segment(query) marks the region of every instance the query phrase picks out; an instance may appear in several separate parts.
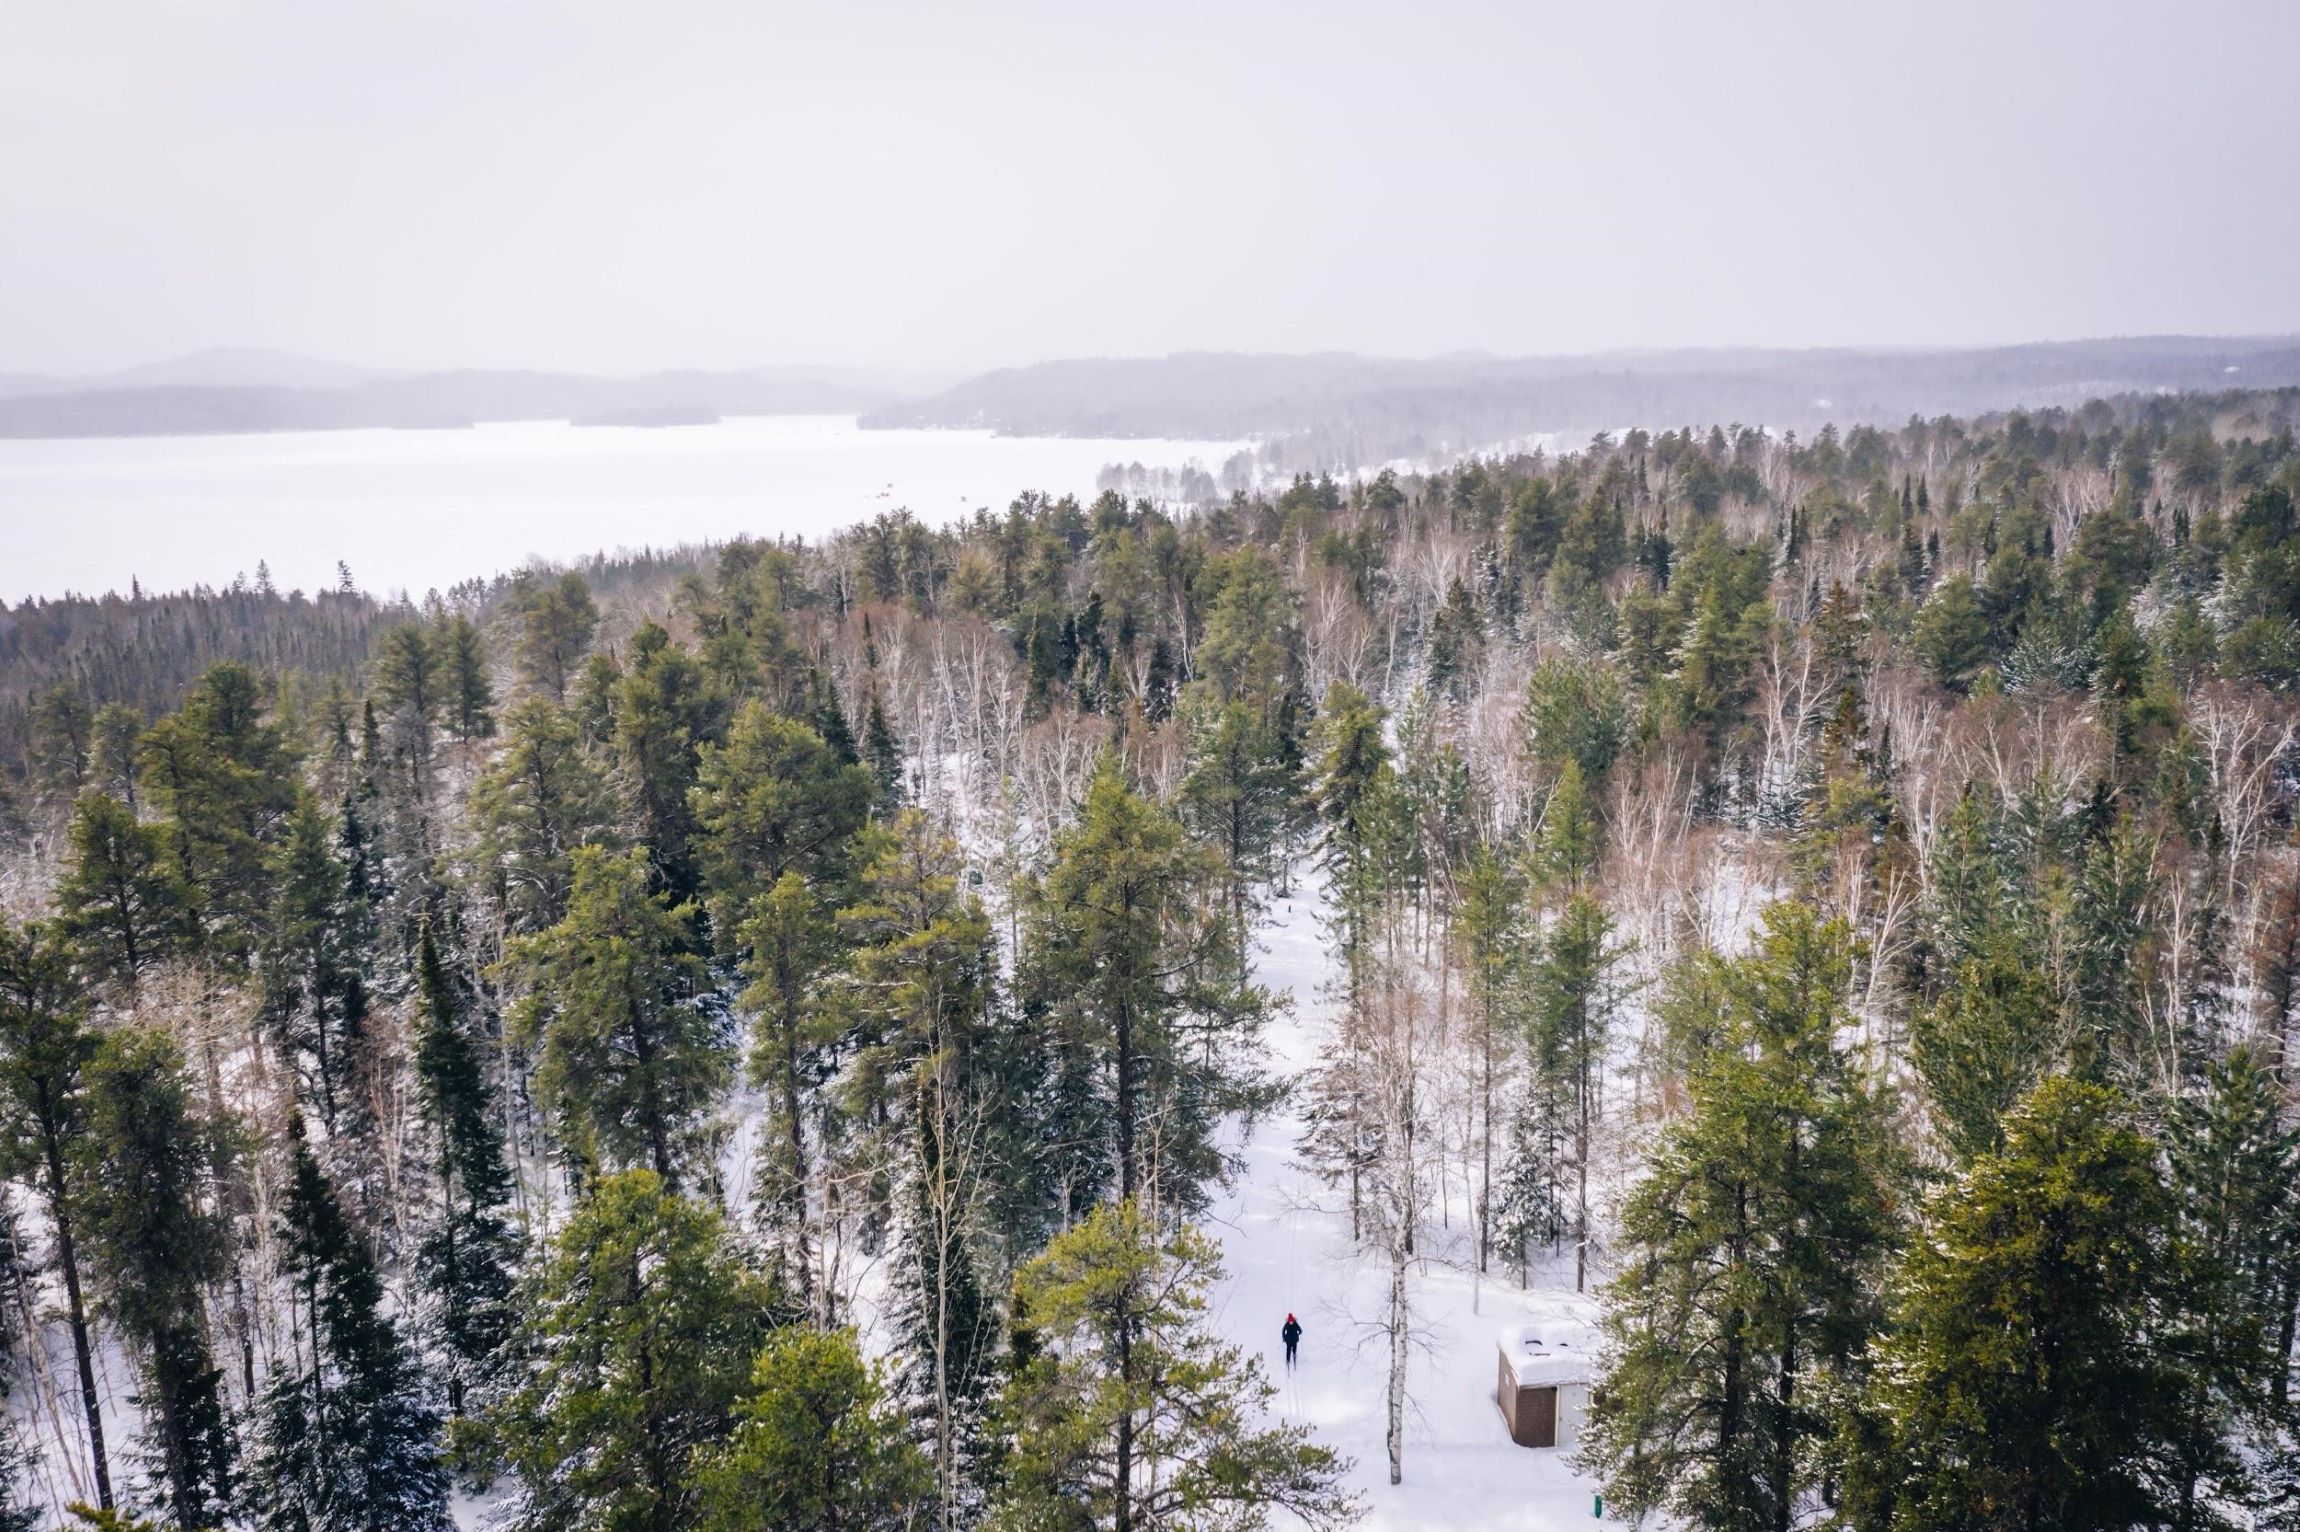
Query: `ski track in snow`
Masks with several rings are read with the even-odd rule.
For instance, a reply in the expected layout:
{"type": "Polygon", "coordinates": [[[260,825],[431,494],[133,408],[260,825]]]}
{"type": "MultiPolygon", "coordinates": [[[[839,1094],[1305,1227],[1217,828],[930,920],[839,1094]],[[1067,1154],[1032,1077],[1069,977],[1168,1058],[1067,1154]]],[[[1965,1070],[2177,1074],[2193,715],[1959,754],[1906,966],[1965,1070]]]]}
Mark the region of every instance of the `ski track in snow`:
{"type": "MultiPolygon", "coordinates": [[[[1211,1300],[1216,1333],[1259,1359],[1278,1390],[1272,1412],[1311,1427],[1316,1440],[1355,1461],[1347,1479],[1367,1509],[1360,1526],[1380,1532],[1468,1532],[1472,1530],[1592,1527],[1597,1483],[1574,1469],[1571,1449],[1525,1449],[1511,1442],[1494,1400],[1498,1335],[1503,1326],[1532,1323],[1580,1348],[1595,1343],[1596,1304],[1572,1291],[1570,1253],[1560,1265],[1564,1284],[1548,1285],[1538,1265],[1533,1286],[1521,1291],[1499,1262],[1478,1285],[1466,1263],[1430,1258],[1409,1269],[1409,1301],[1413,1334],[1401,1485],[1388,1485],[1386,1436],[1387,1338],[1370,1330],[1386,1311],[1389,1273],[1378,1252],[1352,1249],[1345,1192],[1325,1186],[1298,1162],[1299,1110],[1288,1100],[1257,1126],[1242,1147],[1243,1170],[1207,1212],[1207,1230],[1222,1243],[1226,1276],[1211,1300]],[[1289,1311],[1305,1326],[1298,1367],[1288,1374],[1278,1333],[1289,1311]]],[[[1316,1064],[1331,1038],[1322,990],[1333,963],[1313,883],[1272,904],[1260,934],[1256,980],[1292,997],[1293,1011],[1265,1033],[1271,1067],[1291,1077],[1316,1064]]],[[[1425,1230],[1421,1249],[1466,1255],[1465,1211],[1457,1190],[1451,1226],[1425,1230]]]]}

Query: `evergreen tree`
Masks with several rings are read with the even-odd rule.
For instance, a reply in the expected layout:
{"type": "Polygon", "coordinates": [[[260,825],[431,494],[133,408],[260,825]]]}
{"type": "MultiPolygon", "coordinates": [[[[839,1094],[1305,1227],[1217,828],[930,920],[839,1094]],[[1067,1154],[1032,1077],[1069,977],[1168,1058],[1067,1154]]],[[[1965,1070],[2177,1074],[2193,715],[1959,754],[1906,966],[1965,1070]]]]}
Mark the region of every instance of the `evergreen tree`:
{"type": "Polygon", "coordinates": [[[1298,1426],[1258,1424],[1273,1390],[1255,1362],[1206,1333],[1207,1292],[1221,1276],[1217,1248],[1187,1227],[1163,1234],[1136,1200],[1101,1206],[1018,1272],[1016,1309],[1029,1352],[1004,1393],[1000,1416],[1011,1436],[992,1528],[1108,1527],[1120,1532],[1170,1532],[1210,1525],[1250,1532],[1281,1510],[1311,1528],[1345,1526],[1358,1509],[1339,1483],[1346,1466],[1298,1426]]]}
{"type": "Polygon", "coordinates": [[[59,683],[40,694],[32,706],[30,765],[34,782],[45,796],[67,802],[77,794],[88,775],[93,755],[93,714],[82,691],[67,683],[59,683]]]}
{"type": "Polygon", "coordinates": [[[577,1166],[600,1172],[647,1164],[666,1184],[676,1186],[697,1156],[699,1132],[730,1072],[729,1047],[720,1018],[698,1002],[705,988],[706,970],[695,952],[694,908],[649,892],[650,870],[642,850],[617,856],[589,845],[574,852],[574,882],[567,915],[557,926],[514,943],[513,954],[532,986],[517,1019],[523,1037],[542,1048],[536,1087],[555,1114],[562,1140],[577,1166]]]}
{"type": "Polygon", "coordinates": [[[1755,952],[1720,966],[1723,1041],[1695,1066],[1690,1112],[1667,1127],[1621,1217],[1624,1267],[1608,1290],[1610,1347],[1583,1450],[1615,1503],[1632,1516],[1659,1509],[1697,1526],[1744,1532],[1784,1532],[1815,1483],[1815,1448],[1830,1424],[1822,1404],[1856,1373],[1880,1318],[1882,1265],[1894,1239],[1889,1148],[1882,1109],[1856,1063],[1839,1045],[1852,953],[1848,931],[1798,903],[1768,908],[1755,952]]]}
{"type": "Polygon", "coordinates": [[[146,731],[139,746],[144,799],[167,827],[175,875],[190,893],[205,953],[236,960],[258,941],[271,905],[269,845],[298,799],[287,746],[277,726],[264,720],[260,688],[252,672],[239,664],[224,664],[203,675],[180,711],[146,731]]]}
{"type": "Polygon", "coordinates": [[[524,578],[514,600],[520,623],[516,657],[522,681],[530,689],[544,694],[553,704],[563,704],[581,669],[598,626],[598,613],[586,580],[572,569],[553,579],[539,575],[524,578]]]}
{"type": "Polygon", "coordinates": [[[1057,839],[1051,871],[1020,890],[1029,930],[1025,940],[1026,982],[1073,1029],[1098,1061],[1112,1111],[1107,1163],[1122,1199],[1149,1185],[1151,1142],[1144,1126],[1157,1123],[1157,1177],[1186,1206],[1222,1166],[1214,1135],[1222,1113],[1257,1101],[1261,1091],[1246,1062],[1268,1000],[1239,977],[1228,924],[1199,897],[1213,872],[1204,854],[1186,843],[1176,821],[1127,785],[1115,755],[1106,754],[1089,785],[1078,823],[1057,839]]]}
{"type": "Polygon", "coordinates": [[[692,810],[714,918],[721,928],[730,932],[749,903],[788,872],[797,871],[821,889],[833,889],[846,873],[854,835],[866,821],[876,790],[867,768],[841,762],[812,727],[753,700],[738,713],[724,745],[703,746],[692,810]]]}
{"type": "Polygon", "coordinates": [[[431,926],[424,925],[419,939],[416,971],[418,1020],[413,1059],[419,1109],[430,1140],[438,1206],[418,1252],[418,1270],[438,1339],[447,1356],[449,1412],[462,1417],[471,1384],[486,1381],[509,1322],[508,1303],[516,1244],[502,1212],[512,1184],[479,1042],[472,1034],[461,992],[445,970],[431,926]]]}
{"type": "Polygon", "coordinates": [[[1191,768],[1177,790],[1176,811],[1195,838],[1221,852],[1226,897],[1242,973],[1249,965],[1248,951],[1253,921],[1259,911],[1256,891],[1278,878],[1293,817],[1296,784],[1278,737],[1245,701],[1233,701],[1193,720],[1191,768]]]}
{"type": "Polygon", "coordinates": [[[468,616],[458,615],[448,621],[437,636],[443,679],[445,725],[459,740],[470,741],[492,736],[495,731],[493,686],[481,633],[468,616]]]}
{"type": "Polygon", "coordinates": [[[689,796],[697,781],[700,747],[715,735],[721,719],[720,708],[694,658],[659,626],[644,623],[632,639],[628,670],[613,687],[613,740],[628,804],[630,822],[647,851],[661,885],[674,899],[687,900],[699,890],[694,847],[695,815],[689,796]]]}
{"type": "Polygon", "coordinates": [[[517,704],[509,715],[504,746],[475,784],[470,805],[481,832],[481,852],[515,931],[532,932],[557,923],[564,915],[573,883],[573,853],[579,845],[608,843],[615,815],[607,780],[585,747],[575,718],[547,698],[531,697],[517,704]]]}
{"type": "Polygon", "coordinates": [[[1595,874],[1602,851],[1601,830],[1579,761],[1568,757],[1538,826],[1534,855],[1534,865],[1545,888],[1570,894],[1578,892],[1595,874]]]}
{"type": "Polygon", "coordinates": [[[704,1499],[699,1460],[728,1435],[752,1386],[754,1358],[783,1313],[777,1295],[748,1265],[719,1215],[704,1204],[676,1195],[651,1171],[630,1171],[601,1180],[554,1240],[524,1292],[514,1350],[527,1364],[521,1379],[491,1415],[489,1441],[517,1478],[508,1524],[522,1532],[578,1532],[599,1527],[671,1532],[696,1525],[704,1499]]]}
{"type": "Polygon", "coordinates": [[[366,979],[367,909],[353,896],[349,874],[330,849],[330,824],[307,794],[300,798],[283,831],[273,862],[274,901],[261,964],[264,1009],[277,1037],[305,1074],[331,1135],[345,1109],[365,1114],[353,1082],[360,1069],[371,998],[366,979]]]}
{"type": "Polygon", "coordinates": [[[428,1402],[418,1363],[383,1308],[384,1292],[375,1260],[307,1145],[299,1115],[290,1119],[288,1177],[278,1225],[281,1273],[291,1295],[294,1335],[288,1353],[277,1362],[256,1407],[258,1439],[249,1474],[255,1526],[262,1532],[445,1532],[454,1525],[447,1510],[448,1478],[440,1456],[441,1418],[428,1402]]]}
{"type": "Polygon", "coordinates": [[[86,1075],[98,1042],[85,1023],[82,997],[72,975],[69,952],[55,928],[36,923],[12,928],[0,919],[0,1103],[10,1155],[38,1186],[50,1227],[55,1268],[62,1282],[99,1507],[110,1508],[114,1500],[78,1244],[80,1201],[71,1167],[86,1132],[86,1075]]]}
{"type": "Polygon", "coordinates": [[[138,708],[113,701],[97,709],[93,719],[89,785],[125,803],[131,811],[137,809],[137,754],[146,721],[138,708]]]}
{"type": "Polygon", "coordinates": [[[1555,1104],[1552,1115],[1563,1125],[1573,1172],[1573,1221],[1576,1291],[1585,1289],[1591,1236],[1589,1189],[1593,1136],[1600,1109],[1603,1066],[1612,1017],[1617,1005],[1611,974],[1622,953],[1612,943],[1613,925],[1603,906],[1587,894],[1576,894],[1565,904],[1531,969],[1527,1020],[1535,1089],[1555,1104]]]}
{"type": "Polygon", "coordinates": [[[68,835],[72,861],[57,887],[57,902],[63,925],[89,969],[120,986],[132,1002],[140,975],[172,954],[190,928],[190,896],[167,852],[162,829],[140,823],[127,805],[105,792],[90,792],[79,799],[68,835]]]}
{"type": "Polygon", "coordinates": [[[763,1157],[757,1190],[758,1206],[778,1261],[778,1273],[794,1287],[799,1304],[812,1316],[825,1317],[814,1287],[813,1213],[810,1204],[812,1173],[807,1124],[812,1086],[829,1072],[828,1052],[840,1037],[839,1017],[823,1005],[817,985],[836,957],[833,925],[802,876],[788,871],[757,901],[736,933],[745,953],[743,970],[750,982],[741,999],[753,1018],[749,1070],[752,1082],[767,1088],[763,1157]]]}
{"type": "Polygon", "coordinates": [[[916,1526],[933,1486],[925,1459],[908,1437],[904,1417],[889,1407],[879,1372],[866,1364],[852,1332],[791,1329],[769,1334],[752,1371],[749,1394],[738,1404],[733,1432],[703,1456],[695,1471],[700,1487],[697,1525],[707,1532],[900,1532],[916,1526]]]}
{"type": "Polygon", "coordinates": [[[2165,1326],[2188,1270],[2152,1144],[2122,1120],[2122,1104],[2104,1089],[2061,1076],[2044,1081],[2007,1120],[2002,1149],[1984,1154],[1934,1201],[1926,1237],[1913,1243],[1899,1280],[1893,1328],[1879,1349],[1867,1439],[1853,1455],[1846,1503],[1856,1525],[1899,1528],[2100,1528],[2216,1524],[2209,1500],[2184,1502],[2166,1458],[2187,1432],[2188,1395],[2198,1386],[2164,1352],[2165,1326]]]}
{"type": "Polygon", "coordinates": [[[895,1191],[898,1231],[892,1306],[905,1343],[918,1357],[912,1392],[932,1417],[936,1499],[946,1526],[958,1518],[961,1458],[971,1447],[997,1324],[979,1271],[978,1251],[994,1173],[1025,1158],[1035,1125],[1024,1121],[997,1060],[990,1056],[992,987],[996,966],[990,923],[978,900],[959,891],[959,847],[913,808],[875,836],[858,903],[839,913],[840,932],[854,944],[843,1002],[852,1018],[849,1113],[857,1123],[873,1124],[879,1159],[895,1191]]]}
{"type": "Polygon", "coordinates": [[[1525,883],[1506,857],[1491,846],[1480,847],[1465,873],[1452,931],[1460,945],[1465,992],[1475,1034],[1478,1104],[1479,1185],[1477,1195],[1479,1272],[1485,1271],[1493,1248],[1497,1209],[1494,1178],[1496,1089],[1505,1089],[1522,1014],[1523,952],[1528,938],[1525,883]]]}
{"type": "Polygon", "coordinates": [[[207,1333],[204,1294],[227,1267],[227,1228],[210,1185],[219,1154],[215,1127],[199,1119],[177,1047],[164,1032],[127,1028],[107,1036],[88,1069],[87,1130],[81,1148],[88,1258],[105,1311],[137,1360],[147,1428],[144,1456],[173,1523],[182,1528],[221,1527],[236,1507],[235,1445],[207,1333]]]}
{"type": "Polygon", "coordinates": [[[862,752],[877,787],[877,799],[882,806],[895,807],[904,801],[904,776],[900,746],[884,710],[878,690],[874,687],[871,693],[866,718],[862,752]]]}
{"type": "Polygon", "coordinates": [[[1917,1012],[1911,1026],[1911,1058],[1924,1085],[1935,1131],[1961,1163],[2001,1146],[2004,1114],[2066,1053],[2066,1031],[2056,993],[2009,933],[1989,933],[1977,941],[1978,950],[1953,969],[1940,1001],[1917,1012]]]}
{"type": "Polygon", "coordinates": [[[436,735],[449,704],[450,678],[440,635],[413,621],[386,632],[381,643],[375,669],[374,696],[394,757],[402,763],[407,783],[417,804],[429,802],[436,735]]]}

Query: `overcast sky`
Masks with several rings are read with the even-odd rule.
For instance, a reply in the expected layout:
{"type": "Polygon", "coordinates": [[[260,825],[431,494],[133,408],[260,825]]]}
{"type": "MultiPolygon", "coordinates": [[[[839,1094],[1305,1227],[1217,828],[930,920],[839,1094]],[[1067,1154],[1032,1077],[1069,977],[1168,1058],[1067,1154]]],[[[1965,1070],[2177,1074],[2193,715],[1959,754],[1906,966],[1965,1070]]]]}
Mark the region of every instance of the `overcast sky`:
{"type": "Polygon", "coordinates": [[[2142,332],[2300,332],[2300,4],[1551,5],[844,4],[428,0],[0,0],[0,370],[95,371],[207,345],[269,345],[384,366],[521,365],[590,370],[817,362],[948,368],[1183,349],[1556,352],[1689,344],[1965,343],[2142,332]]]}

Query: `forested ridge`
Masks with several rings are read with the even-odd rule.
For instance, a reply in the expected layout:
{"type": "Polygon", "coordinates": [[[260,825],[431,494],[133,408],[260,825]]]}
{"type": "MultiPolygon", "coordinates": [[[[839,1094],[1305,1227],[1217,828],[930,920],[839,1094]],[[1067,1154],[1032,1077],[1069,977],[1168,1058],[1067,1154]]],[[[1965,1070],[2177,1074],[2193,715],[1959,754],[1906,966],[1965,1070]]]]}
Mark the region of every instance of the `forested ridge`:
{"type": "Polygon", "coordinates": [[[2289,1063],[2299,971],[2300,394],[2160,396],[1799,438],[1722,424],[1350,481],[1307,477],[1200,512],[1033,496],[943,530],[895,513],[815,546],[757,542],[461,586],[418,605],[244,590],[24,606],[0,615],[0,737],[11,776],[0,961],[9,1524],[199,1528],[426,1529],[475,1504],[510,1528],[1184,1528],[1346,1524],[1359,1509],[1334,1452],[1266,1409],[1272,1385],[1208,1320],[1222,1262],[1202,1215],[1281,1100],[1366,1263],[1384,1274],[1388,1478],[1414,1481],[1406,1363],[1431,1262],[1599,1295],[1608,1341],[1581,1460],[1616,1512],[1728,1529],[2300,1526],[2300,1407],[2291,1386],[2300,1283],[2300,1086],[2289,1063]],[[1332,1043],[1300,1077],[1274,1068],[1261,1037],[1285,1004],[1257,972],[1257,937],[1295,896],[1323,911],[1332,1043]]]}

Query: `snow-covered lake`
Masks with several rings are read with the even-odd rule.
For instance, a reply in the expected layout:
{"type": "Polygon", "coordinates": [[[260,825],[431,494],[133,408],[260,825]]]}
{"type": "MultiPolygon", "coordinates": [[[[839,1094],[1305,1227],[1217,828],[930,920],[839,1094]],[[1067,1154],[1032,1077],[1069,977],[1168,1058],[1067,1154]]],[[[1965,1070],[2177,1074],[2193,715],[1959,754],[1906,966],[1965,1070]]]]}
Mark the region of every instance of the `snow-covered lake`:
{"type": "Polygon", "coordinates": [[[898,506],[937,524],[985,507],[1000,511],[1022,490],[1092,495],[1098,473],[1113,462],[1175,471],[1193,462],[1214,475],[1242,443],[999,437],[984,431],[862,431],[851,416],[783,416],[654,429],[519,423],[433,431],[372,430],[201,437],[0,441],[0,599],[127,590],[132,577],[151,590],[227,584],[266,560],[280,589],[334,587],[338,560],[370,591],[424,591],[542,559],[750,535],[820,535],[898,506]]]}

